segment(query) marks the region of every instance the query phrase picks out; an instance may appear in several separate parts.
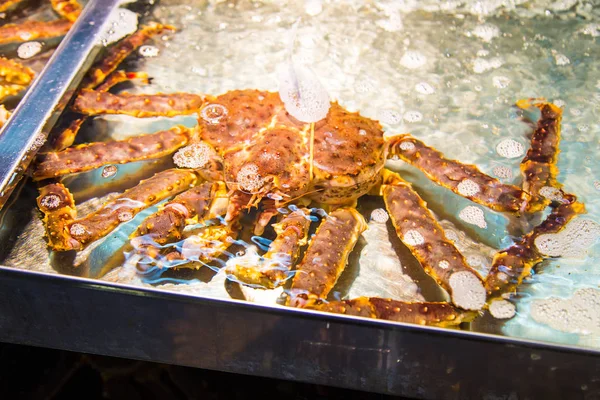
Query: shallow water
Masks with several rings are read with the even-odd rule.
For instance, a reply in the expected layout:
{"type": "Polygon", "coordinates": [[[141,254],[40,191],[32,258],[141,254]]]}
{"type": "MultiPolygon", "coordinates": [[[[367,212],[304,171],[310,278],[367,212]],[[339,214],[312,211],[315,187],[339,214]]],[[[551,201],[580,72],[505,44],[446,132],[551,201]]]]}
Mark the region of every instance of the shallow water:
{"type": "MultiPolygon", "coordinates": [[[[278,90],[278,66],[287,61],[291,27],[298,21],[293,57],[297,63],[311,68],[331,98],[347,108],[381,121],[387,135],[408,132],[452,158],[477,165],[482,171],[507,183],[521,184],[519,164],[528,146],[529,125],[520,121],[512,105],[521,98],[543,97],[563,108],[559,180],[586,205],[588,213],[578,219],[592,221],[590,238],[567,236],[567,246],[580,246],[575,255],[544,261],[519,289],[516,317],[503,322],[488,315],[472,324],[474,330],[569,344],[600,347],[600,309],[598,305],[600,277],[600,246],[593,227],[600,227],[600,126],[597,122],[600,112],[600,11],[587,1],[371,1],[301,1],[202,1],[195,3],[163,0],[146,19],[176,25],[178,33],[165,36],[140,52],[147,56],[129,65],[150,74],[153,84],[127,89],[132,92],[149,93],[178,91],[219,94],[231,89],[252,88],[278,90]],[[588,289],[578,302],[550,298],[571,298],[578,289],[588,289]]],[[[404,299],[442,300],[445,296],[422,271],[404,246],[371,221],[332,297],[374,295],[404,299]]],[[[507,215],[492,212],[431,183],[421,173],[399,161],[389,161],[388,166],[410,181],[443,223],[448,235],[466,255],[469,263],[485,276],[495,250],[511,245],[515,232],[507,215]],[[474,206],[483,212],[485,223],[465,221],[463,209],[474,206]]],[[[99,277],[108,270],[102,266],[123,264],[123,244],[139,222],[157,208],[153,207],[137,216],[93,249],[78,271],[56,266],[66,262],[55,256],[49,262],[36,214],[29,229],[36,229],[36,239],[25,233],[6,263],[23,267],[21,251],[36,246],[35,256],[41,269],[99,277]]],[[[95,196],[123,189],[124,184],[161,167],[153,163],[138,163],[128,167],[119,166],[117,175],[106,180],[98,170],[68,179],[79,201],[90,199],[88,209],[98,205],[95,196]],[[89,183],[105,185],[90,192],[89,183]]],[[[180,271],[164,275],[177,284],[195,278],[194,285],[169,286],[175,290],[211,296],[238,296],[273,304],[280,292],[225,288],[222,277],[205,272],[180,271]]],[[[193,127],[194,118],[136,120],[132,118],[111,116],[97,119],[82,138],[112,137],[118,139],[141,132],[151,132],[182,122],[193,127]]],[[[104,279],[145,284],[126,267],[114,270],[104,279]]],[[[360,203],[367,220],[371,211],[382,204],[373,198],[360,203]]]]}

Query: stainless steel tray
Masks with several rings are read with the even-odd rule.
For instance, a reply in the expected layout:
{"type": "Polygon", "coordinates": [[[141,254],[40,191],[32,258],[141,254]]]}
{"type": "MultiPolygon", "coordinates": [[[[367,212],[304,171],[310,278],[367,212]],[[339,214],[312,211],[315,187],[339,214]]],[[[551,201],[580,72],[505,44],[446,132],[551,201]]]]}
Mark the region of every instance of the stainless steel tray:
{"type": "MultiPolygon", "coordinates": [[[[263,306],[236,300],[222,300],[104,282],[77,276],[42,273],[0,266],[0,340],[4,341],[160,362],[338,386],[382,393],[424,398],[541,398],[570,397],[595,398],[600,395],[600,355],[598,351],[492,335],[362,319],[286,308],[263,306]]],[[[19,106],[0,137],[0,171],[3,209],[0,235],[2,254],[14,244],[16,229],[28,219],[35,193],[19,179],[37,149],[40,137],[45,137],[101,47],[98,37],[105,31],[107,17],[121,2],[116,0],[92,0],[19,106]]]]}

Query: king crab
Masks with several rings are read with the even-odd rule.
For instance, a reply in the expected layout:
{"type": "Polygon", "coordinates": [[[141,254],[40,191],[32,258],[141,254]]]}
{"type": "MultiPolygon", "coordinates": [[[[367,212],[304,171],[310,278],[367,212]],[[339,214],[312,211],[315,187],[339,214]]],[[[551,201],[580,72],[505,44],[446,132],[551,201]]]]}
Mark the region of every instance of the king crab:
{"type": "MultiPolygon", "coordinates": [[[[145,75],[114,72],[119,62],[152,34],[171,27],[152,25],[123,40],[90,72],[72,107],[83,116],[53,141],[52,150],[41,153],[31,175],[35,181],[44,181],[37,203],[43,214],[49,246],[56,251],[82,250],[146,208],[170,198],[158,211],[144,220],[130,240],[136,251],[153,260],[175,261],[182,267],[190,260],[209,261],[219,256],[235,239],[241,218],[249,209],[259,209],[255,231],[259,235],[284,206],[292,209],[273,224],[277,235],[263,255],[251,261],[241,256],[230,259],[224,268],[241,283],[271,289],[291,282],[286,305],[361,316],[430,325],[449,326],[472,320],[484,308],[496,301],[503,302],[544,256],[534,243],[541,234],[558,233],[573,217],[586,211],[573,195],[562,192],[556,179],[561,110],[555,105],[536,100],[518,101],[517,108],[537,107],[542,112],[531,138],[531,147],[521,164],[523,187],[504,184],[480,171],[477,167],[449,159],[408,133],[385,138],[380,123],[343,108],[338,102],[331,103],[325,117],[316,122],[304,123],[291,115],[277,93],[255,90],[236,90],[217,96],[182,93],[146,95],[112,94],[108,90],[115,83],[145,75]],[[449,295],[451,302],[406,302],[389,299],[360,297],[348,300],[326,302],[367,222],[355,208],[358,199],[366,194],[382,196],[397,235],[429,274],[449,295]],[[385,168],[385,161],[393,156],[422,170],[430,180],[472,201],[500,212],[523,214],[553,208],[545,220],[506,249],[497,252],[486,280],[470,267],[416,191],[400,175],[385,168]],[[129,162],[160,158],[172,154],[176,166],[144,180],[87,216],[78,219],[72,194],[58,179],[66,175],[129,162]],[[85,115],[122,114],[138,118],[198,114],[198,125],[192,129],[180,126],[123,140],[70,146],[85,115]],[[307,234],[311,223],[311,204],[328,211],[310,241],[307,234]],[[216,220],[222,223],[208,224],[199,230],[185,231],[186,226],[216,220]],[[555,189],[552,200],[542,196],[546,187],[555,189]],[[300,261],[301,248],[308,245],[300,261]]],[[[375,218],[388,218],[381,209],[375,218]]]]}

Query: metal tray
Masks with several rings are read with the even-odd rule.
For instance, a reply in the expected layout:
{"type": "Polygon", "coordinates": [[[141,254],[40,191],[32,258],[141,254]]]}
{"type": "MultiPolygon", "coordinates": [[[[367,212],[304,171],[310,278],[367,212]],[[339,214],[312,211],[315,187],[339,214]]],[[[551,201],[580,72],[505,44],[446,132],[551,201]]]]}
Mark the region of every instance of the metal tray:
{"type": "MultiPolygon", "coordinates": [[[[423,398],[595,398],[600,396],[600,360],[598,351],[494,335],[378,321],[287,308],[264,306],[234,299],[224,300],[111,283],[80,277],[28,271],[0,266],[0,340],[10,342],[212,369],[337,386],[381,393],[423,398]]],[[[0,179],[3,209],[0,236],[3,253],[15,243],[17,232],[28,219],[35,194],[20,178],[34,155],[40,138],[47,135],[87,69],[102,47],[98,39],[106,30],[107,17],[120,5],[118,0],[92,0],[22,101],[0,136],[0,179]]]]}

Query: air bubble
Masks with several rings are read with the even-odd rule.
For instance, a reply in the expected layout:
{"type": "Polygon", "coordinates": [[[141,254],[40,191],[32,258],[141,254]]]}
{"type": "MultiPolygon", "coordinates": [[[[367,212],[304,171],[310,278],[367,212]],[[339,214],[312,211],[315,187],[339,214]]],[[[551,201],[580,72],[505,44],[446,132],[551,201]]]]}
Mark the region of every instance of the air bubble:
{"type": "Polygon", "coordinates": [[[87,232],[86,228],[81,224],[76,223],[72,225],[69,231],[72,236],[80,236],[86,234],[87,232]]]}
{"type": "Polygon", "coordinates": [[[406,245],[411,246],[418,246],[424,244],[425,241],[423,237],[418,231],[414,230],[408,230],[403,236],[403,241],[406,245]]]}
{"type": "Polygon", "coordinates": [[[429,84],[425,82],[421,82],[415,85],[415,90],[419,93],[424,95],[428,95],[436,93],[434,87],[429,84]]]}
{"type": "Polygon", "coordinates": [[[51,210],[55,209],[59,207],[61,203],[61,199],[58,195],[50,194],[43,197],[40,202],[40,205],[46,208],[51,210]]]}
{"type": "Polygon", "coordinates": [[[373,210],[371,214],[371,219],[375,222],[381,223],[385,223],[389,220],[389,216],[385,209],[381,209],[383,208],[380,208],[373,210]]]}
{"type": "Polygon", "coordinates": [[[218,124],[223,118],[227,116],[228,112],[227,108],[220,104],[209,104],[203,108],[200,113],[202,119],[210,124],[218,124]]]}
{"type": "Polygon", "coordinates": [[[497,319],[508,319],[513,318],[516,312],[516,308],[514,304],[506,300],[495,300],[491,302],[489,308],[490,314],[497,319]]]}
{"type": "Polygon", "coordinates": [[[588,219],[582,218],[578,218],[571,221],[561,232],[550,234],[542,234],[537,237],[534,242],[539,252],[550,257],[560,257],[581,258],[586,256],[588,250],[600,237],[600,224],[588,219]]]}
{"type": "Polygon", "coordinates": [[[400,143],[399,148],[404,151],[410,151],[414,150],[416,146],[415,145],[413,142],[405,141],[400,143]]]}
{"type": "Polygon", "coordinates": [[[451,275],[448,283],[452,292],[452,301],[457,306],[467,310],[480,310],[486,302],[486,291],[480,279],[473,273],[469,271],[460,271],[454,273],[451,275]]]}
{"type": "Polygon", "coordinates": [[[480,192],[480,188],[478,184],[473,181],[469,179],[465,179],[459,183],[457,187],[458,193],[462,195],[467,197],[472,196],[480,192]]]}
{"type": "Polygon", "coordinates": [[[109,178],[115,176],[118,170],[117,166],[113,165],[110,165],[106,166],[102,169],[101,176],[104,178],[109,178]]]}
{"type": "Polygon", "coordinates": [[[441,269],[448,269],[450,265],[448,261],[444,260],[443,260],[438,263],[438,267],[441,269]]]}
{"type": "Polygon", "coordinates": [[[122,211],[118,213],[117,217],[120,222],[126,222],[131,220],[132,218],[133,220],[133,215],[131,211],[127,210],[126,211],[122,211]]]}
{"type": "Polygon", "coordinates": [[[393,125],[395,125],[401,122],[402,118],[402,116],[398,111],[390,109],[383,109],[378,111],[378,119],[382,122],[386,124],[393,125]]]}
{"type": "Polygon", "coordinates": [[[190,168],[194,169],[201,168],[208,163],[212,152],[212,149],[205,143],[197,143],[184,147],[177,151],[173,157],[173,160],[176,165],[181,168],[190,168]]]}
{"type": "Polygon", "coordinates": [[[563,196],[561,190],[554,187],[548,186],[544,186],[539,190],[539,194],[546,198],[547,199],[553,201],[561,201],[563,200],[563,196]]]}
{"type": "Polygon", "coordinates": [[[496,152],[501,156],[505,158],[514,158],[522,156],[524,153],[524,146],[520,143],[513,139],[505,139],[500,142],[496,147],[496,152]]]}
{"type": "Polygon", "coordinates": [[[406,68],[411,69],[416,69],[422,67],[426,64],[427,60],[425,56],[421,53],[417,51],[410,50],[405,52],[400,61],[400,64],[406,68]]]}
{"type": "Polygon", "coordinates": [[[483,24],[478,26],[473,30],[472,34],[477,37],[481,39],[485,42],[491,42],[493,38],[498,37],[501,33],[499,28],[497,26],[490,24],[483,24]]]}
{"type": "Polygon", "coordinates": [[[461,210],[459,214],[459,218],[465,222],[483,229],[487,228],[487,223],[485,220],[485,216],[483,210],[478,207],[474,206],[468,206],[461,210]]]}
{"type": "Polygon", "coordinates": [[[157,57],[159,53],[159,49],[157,47],[149,45],[144,45],[140,47],[139,52],[140,55],[147,58],[156,57],[157,57]]]}
{"type": "Polygon", "coordinates": [[[509,78],[502,76],[495,76],[492,78],[493,86],[497,88],[502,89],[507,88],[510,83],[511,82],[509,78]]]}
{"type": "Polygon", "coordinates": [[[493,174],[497,177],[503,179],[511,179],[513,178],[513,174],[512,170],[508,167],[504,166],[498,166],[493,168],[493,174]]]}
{"type": "Polygon", "coordinates": [[[364,136],[366,136],[367,135],[367,131],[363,129],[360,129],[359,131],[359,135],[364,136]]]}
{"type": "Polygon", "coordinates": [[[279,66],[278,77],[279,75],[279,94],[287,112],[295,118],[303,122],[308,123],[316,122],[321,120],[327,116],[330,106],[330,99],[328,94],[315,73],[307,67],[295,65],[292,62],[279,66]]]}
{"type": "Polygon", "coordinates": [[[17,54],[19,58],[24,59],[28,59],[34,56],[39,53],[42,49],[42,43],[34,41],[32,42],[27,42],[20,45],[17,50],[17,54]]]}
{"type": "Polygon", "coordinates": [[[420,112],[416,111],[409,111],[405,112],[403,117],[405,121],[413,123],[422,121],[423,117],[423,116],[420,112]]]}
{"type": "Polygon", "coordinates": [[[258,167],[254,164],[245,164],[239,171],[236,178],[239,185],[242,189],[252,193],[260,189],[264,184],[264,180],[258,172],[258,167]]]}

